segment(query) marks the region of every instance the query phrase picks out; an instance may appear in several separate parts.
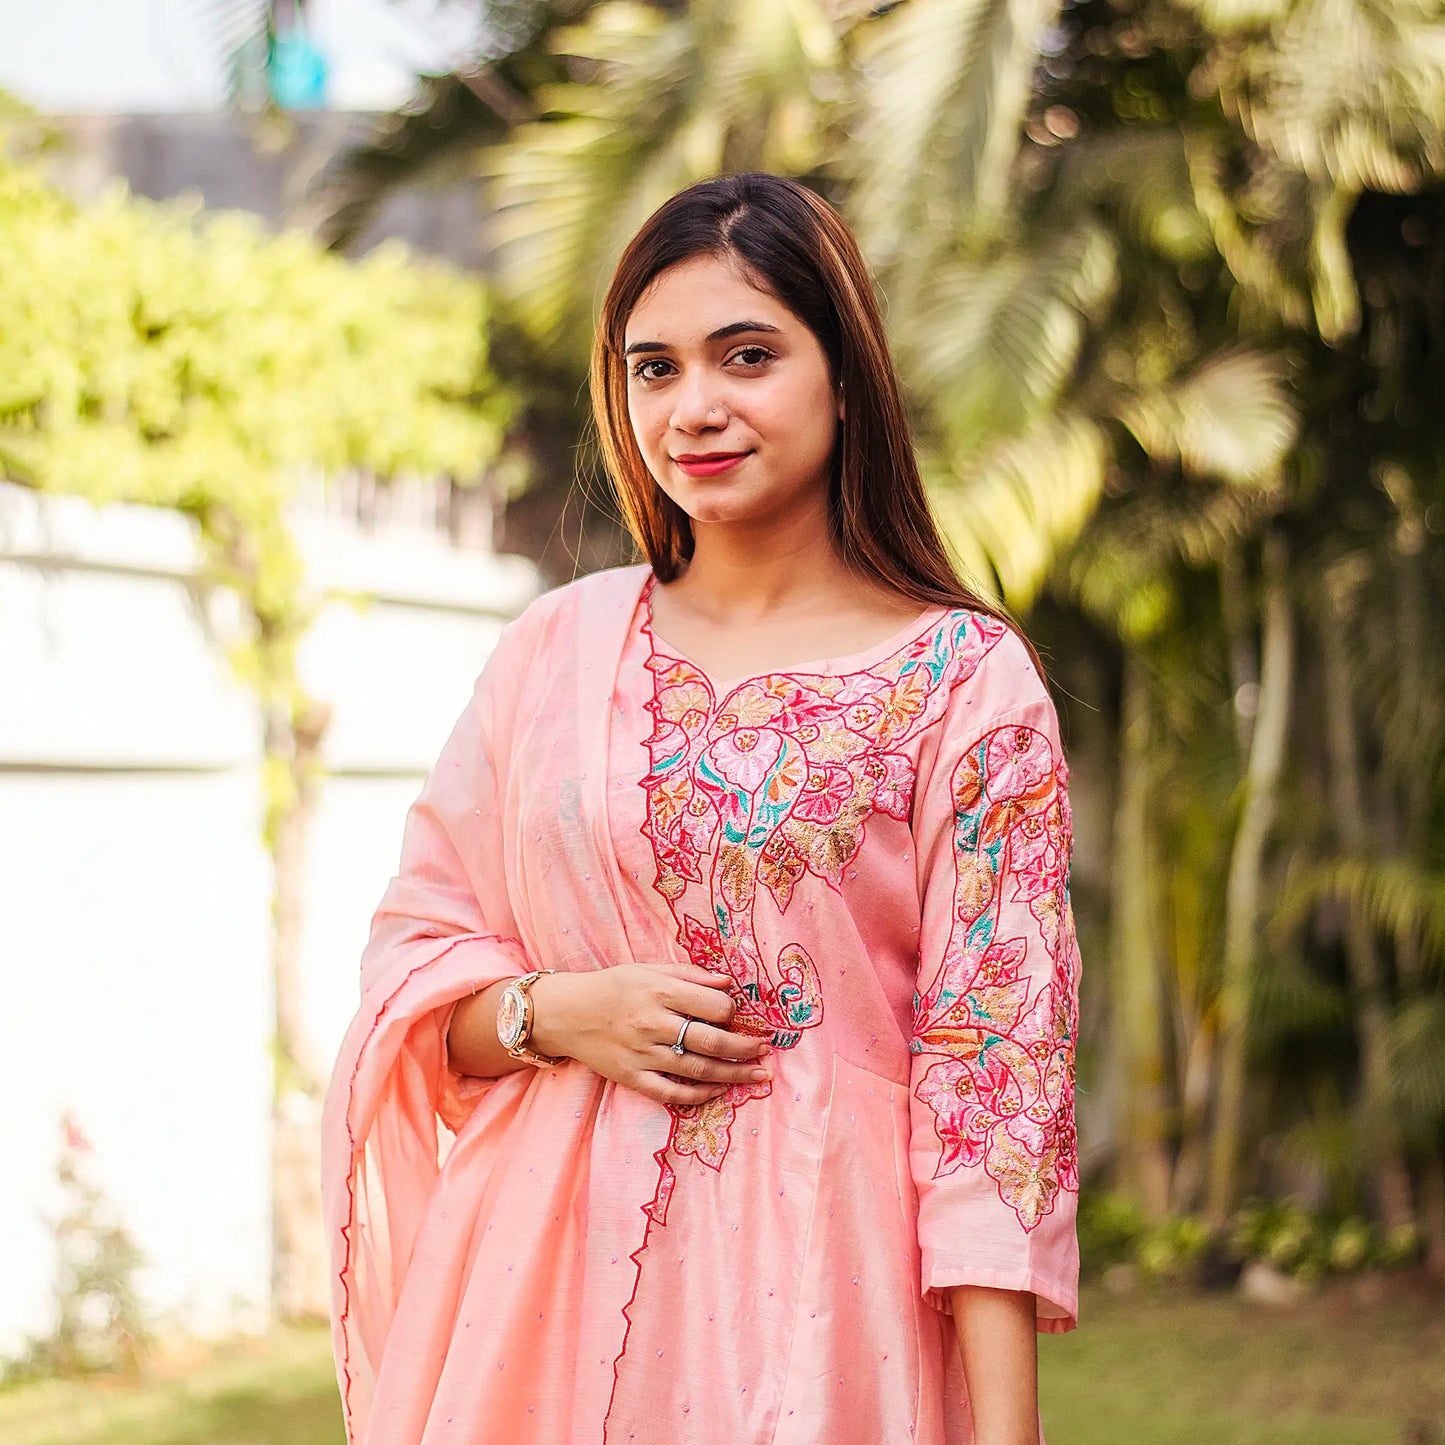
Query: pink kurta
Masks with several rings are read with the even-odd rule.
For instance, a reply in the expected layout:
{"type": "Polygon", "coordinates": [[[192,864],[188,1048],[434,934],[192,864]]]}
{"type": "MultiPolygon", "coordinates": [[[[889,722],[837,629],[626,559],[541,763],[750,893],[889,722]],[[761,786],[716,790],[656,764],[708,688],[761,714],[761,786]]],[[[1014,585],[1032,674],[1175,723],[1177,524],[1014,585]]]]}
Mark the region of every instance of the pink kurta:
{"type": "Polygon", "coordinates": [[[334,1336],[351,1440],[376,1445],[580,1445],[587,1441],[671,1445],[961,1445],[972,1437],[945,1290],[966,1282],[1035,1292],[1041,1331],[1073,1327],[1077,1278],[1073,1058],[1079,965],[1068,901],[1069,812],[1055,712],[1019,638],[974,611],[935,609],[865,653],[738,681],[716,682],[650,632],[650,572],[630,567],[592,576],[543,597],[507,629],[409,819],[400,869],[381,903],[362,965],[362,1000],[327,1095],[325,1184],[335,1263],[334,1336]],[[444,1033],[457,998],[537,966],[568,970],[686,959],[732,975],[736,1028],[770,1037],[773,1079],[697,1109],[669,1110],[572,1062],[477,1082],[447,1070],[444,1033]]]}

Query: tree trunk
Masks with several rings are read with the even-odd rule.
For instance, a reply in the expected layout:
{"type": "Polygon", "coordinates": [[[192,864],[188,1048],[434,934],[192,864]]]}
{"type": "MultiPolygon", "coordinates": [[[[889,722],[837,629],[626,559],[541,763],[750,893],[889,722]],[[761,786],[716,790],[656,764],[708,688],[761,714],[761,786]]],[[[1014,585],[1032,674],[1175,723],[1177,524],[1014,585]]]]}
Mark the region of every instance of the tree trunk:
{"type": "Polygon", "coordinates": [[[328,719],[324,708],[304,708],[297,717],[272,719],[267,726],[267,762],[275,777],[285,777],[283,796],[273,799],[270,831],[274,865],[273,921],[274,1049],[275,1072],[272,1111],[272,1290],[274,1310],[284,1319],[325,1317],[329,1301],[329,1268],[321,1212],[319,1135],[324,1073],[314,1057],[304,1022],[300,967],[307,842],[318,791],[320,745],[328,719]]]}
{"type": "Polygon", "coordinates": [[[1264,854],[1277,808],[1278,787],[1286,753],[1294,667],[1294,637],[1288,590],[1288,565],[1284,538],[1275,531],[1266,536],[1263,552],[1262,636],[1259,699],[1244,782],[1243,808],[1233,844],[1227,885],[1221,984],[1217,1007],[1221,1055],[1206,1205],[1209,1223],[1222,1229],[1237,1199],[1244,1120],[1250,1002],[1257,957],[1259,900],[1264,854]]]}
{"type": "Polygon", "coordinates": [[[1240,758],[1247,758],[1252,744],[1253,728],[1258,702],[1258,667],[1249,635],[1249,625],[1241,560],[1236,552],[1227,549],[1221,558],[1219,569],[1221,615],[1225,630],[1232,691],[1232,715],[1240,758]]]}
{"type": "MultiPolygon", "coordinates": [[[[1351,909],[1346,918],[1345,953],[1354,997],[1361,1065],[1363,1134],[1373,1140],[1377,1159],[1376,1177],[1382,1221],[1389,1230],[1414,1224],[1410,1179],[1393,1116],[1388,1050],[1389,1010],[1382,960],[1372,924],[1360,909],[1351,909]]],[[[1364,807],[1353,699],[1353,670],[1345,637],[1350,612],[1342,580],[1326,578],[1328,616],[1319,631],[1325,675],[1325,721],[1330,800],[1338,839],[1345,853],[1363,858],[1371,845],[1371,831],[1364,807]]]]}
{"type": "MultiPolygon", "coordinates": [[[[1401,672],[1401,710],[1411,739],[1429,751],[1442,736],[1439,652],[1433,645],[1429,620],[1428,584],[1422,557],[1425,531],[1419,503],[1414,499],[1408,473],[1386,474],[1387,490],[1400,512],[1392,553],[1398,595],[1401,672]]],[[[1437,1140],[1427,1142],[1421,1166],[1417,1214],[1424,1245],[1427,1268],[1438,1278],[1445,1279],[1445,1161],[1437,1140]]],[[[1404,767],[1404,848],[1408,856],[1422,861],[1429,855],[1432,770],[1413,758],[1404,767]]],[[[1396,962],[1402,988],[1412,993],[1429,987],[1419,939],[1400,940],[1396,946],[1396,962]]]]}
{"type": "Polygon", "coordinates": [[[1170,1163],[1166,1147],[1167,1119],[1163,1086],[1162,1032],[1164,1011],[1159,984],[1159,958],[1153,916],[1155,862],[1150,844],[1148,803],[1150,732],[1147,686],[1139,661],[1126,653],[1123,683],[1120,760],[1113,828],[1111,922],[1112,1015],[1111,1110],[1115,1125],[1117,1179],[1120,1186],[1141,1202],[1150,1220],[1161,1218],[1169,1208],[1170,1163]]]}

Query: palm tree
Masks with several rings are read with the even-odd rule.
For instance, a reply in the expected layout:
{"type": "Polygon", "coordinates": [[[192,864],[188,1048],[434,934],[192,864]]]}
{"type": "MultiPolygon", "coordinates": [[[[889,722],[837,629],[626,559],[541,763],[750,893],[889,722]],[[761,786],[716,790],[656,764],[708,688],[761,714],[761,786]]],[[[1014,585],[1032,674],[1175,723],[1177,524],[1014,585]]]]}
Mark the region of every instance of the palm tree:
{"type": "MultiPolygon", "coordinates": [[[[1445,1038],[1435,926],[1445,841],[1445,725],[1427,619],[1442,603],[1443,436],[1427,381],[1445,346],[1440,183],[1445,175],[1445,74],[1440,23],[1413,0],[909,0],[876,7],[839,0],[533,5],[526,46],[488,63],[512,100],[445,121],[467,78],[434,82],[432,106],[390,129],[391,179],[408,174],[408,146],[479,145],[490,191],[506,351],[534,386],[523,438],[548,473],[532,494],[551,515],[580,431],[581,364],[598,286],[623,239],[656,202],[691,178],[760,165],[806,177],[845,207],[878,268],[935,498],[961,559],[982,587],[1033,613],[1044,639],[1091,637],[1087,654],[1055,664],[1064,687],[1102,698],[1117,769],[1108,914],[1115,1170],[1158,1209],[1206,1206],[1219,1223],[1247,1188],[1280,1186],[1284,1161],[1333,1130],[1368,1148],[1367,1183],[1387,1224],[1424,1227],[1445,1264],[1445,1038]],[[1304,1051],[1347,1104],[1326,1116],[1268,1050],[1304,1051]]],[[[1290,1177],[1347,1179],[1317,1143],[1290,1177]]],[[[353,198],[377,191],[364,155],[349,168],[353,198]]]]}

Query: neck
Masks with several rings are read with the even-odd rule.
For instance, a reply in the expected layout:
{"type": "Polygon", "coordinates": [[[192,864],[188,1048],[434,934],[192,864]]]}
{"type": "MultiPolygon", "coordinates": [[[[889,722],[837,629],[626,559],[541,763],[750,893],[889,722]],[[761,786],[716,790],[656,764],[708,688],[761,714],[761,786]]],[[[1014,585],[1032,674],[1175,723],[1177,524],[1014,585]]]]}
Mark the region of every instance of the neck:
{"type": "Polygon", "coordinates": [[[834,596],[842,585],[858,582],[833,545],[824,502],[803,514],[757,522],[733,524],[694,524],[694,554],[677,586],[693,609],[721,620],[744,621],[796,607],[807,609],[811,603],[834,596]]]}

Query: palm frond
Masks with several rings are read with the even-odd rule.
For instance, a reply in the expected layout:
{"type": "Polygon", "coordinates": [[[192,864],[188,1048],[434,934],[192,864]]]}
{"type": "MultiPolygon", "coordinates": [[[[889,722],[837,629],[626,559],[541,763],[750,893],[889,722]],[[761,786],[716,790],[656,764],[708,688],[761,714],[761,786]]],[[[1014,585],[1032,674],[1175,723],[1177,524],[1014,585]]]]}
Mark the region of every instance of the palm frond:
{"type": "Polygon", "coordinates": [[[519,128],[487,157],[500,284],[524,315],[534,336],[547,348],[583,355],[599,287],[624,243],[656,206],[690,181],[727,170],[767,167],[798,173],[813,165],[828,103],[819,80],[837,64],[837,36],[822,0],[752,0],[695,4],[681,12],[612,0],[554,38],[572,78],[540,94],[541,119],[519,128]]]}
{"type": "Polygon", "coordinates": [[[1363,915],[1375,929],[1400,943],[1417,943],[1438,962],[1445,962],[1445,875],[1406,858],[1342,858],[1300,871],[1287,885],[1276,912],[1285,920],[1296,918],[1319,902],[1330,901],[1363,915]]]}
{"type": "Polygon", "coordinates": [[[1180,465],[1189,476],[1213,476],[1238,485],[1269,484],[1294,441],[1299,426],[1296,408],[1287,392],[1285,363],[1279,355],[1238,347],[1207,357],[1186,375],[1168,384],[1126,394],[1116,414],[1145,450],[1157,462],[1180,465]]]}
{"type": "Polygon", "coordinates": [[[1256,490],[1191,488],[1170,492],[1152,488],[1115,503],[1097,515],[1066,560],[1059,579],[1062,592],[1102,626],[1134,646],[1157,636],[1175,617],[1180,567],[1199,569],[1211,567],[1258,528],[1275,504],[1268,493],[1256,490]]]}
{"type": "Polygon", "coordinates": [[[1049,417],[1023,436],[1004,438],[975,457],[956,462],[949,477],[935,485],[934,503],[941,525],[969,574],[1013,607],[1023,610],[1034,600],[1061,552],[1073,543],[1093,513],[1102,490],[1106,457],[1104,438],[1096,425],[1081,415],[1066,412],[1049,417]]]}
{"type": "Polygon", "coordinates": [[[1429,176],[1445,173],[1445,24],[1438,7],[1415,0],[1304,0],[1274,32],[1273,44],[1249,48],[1245,61],[1247,100],[1243,104],[1257,142],[1306,175],[1352,187],[1405,193],[1419,188],[1429,176]]]}
{"type": "Polygon", "coordinates": [[[896,323],[901,368],[912,391],[928,410],[931,423],[948,436],[948,445],[955,453],[976,451],[992,434],[1019,434],[1056,405],[1072,377],[1087,324],[1104,310],[1119,284],[1114,247],[1102,226],[1084,224],[1040,246],[1013,245],[938,265],[918,307],[896,323]]]}
{"type": "Polygon", "coordinates": [[[1406,1128],[1428,1139],[1445,1119],[1445,997],[1435,995],[1408,1000],[1399,1007],[1390,1021],[1388,1046],[1393,1097],[1404,1116],[1406,1128]]]}
{"type": "Polygon", "coordinates": [[[471,164],[478,150],[501,141],[512,128],[537,115],[533,93],[562,74],[550,49],[552,34],[582,16],[596,0],[486,0],[475,51],[455,72],[420,76],[415,95],[403,108],[379,120],[370,132],[340,150],[317,177],[292,220],[313,231],[329,246],[344,248],[355,242],[394,190],[471,164]]]}
{"type": "Polygon", "coordinates": [[[272,7],[271,0],[186,0],[179,15],[188,43],[209,52],[226,77],[228,103],[233,106],[257,102],[265,93],[264,75],[272,7]]]}
{"type": "Polygon", "coordinates": [[[1261,961],[1251,994],[1250,1027],[1252,1042],[1258,1047],[1274,1046],[1290,1036],[1348,1028],[1350,1016],[1349,1003],[1345,993],[1338,985],[1328,982],[1309,970],[1297,955],[1285,954],[1261,961]]]}
{"type": "Polygon", "coordinates": [[[1032,74],[1046,30],[1058,12],[1056,0],[906,0],[856,31],[858,63],[866,80],[866,94],[855,129],[849,172],[854,183],[851,215],[866,250],[885,275],[901,262],[927,264],[935,238],[989,234],[1007,207],[1008,181],[1031,91],[1032,74]]]}

